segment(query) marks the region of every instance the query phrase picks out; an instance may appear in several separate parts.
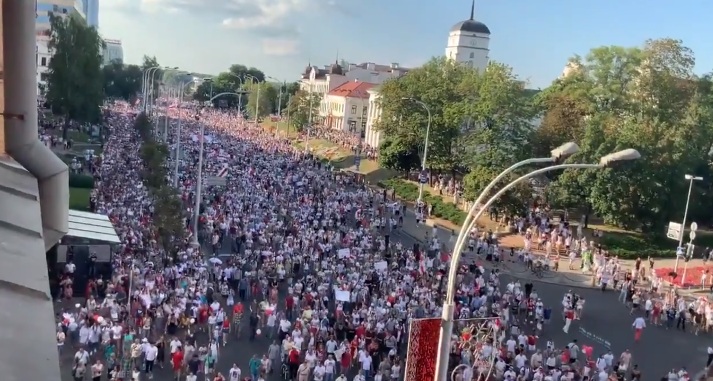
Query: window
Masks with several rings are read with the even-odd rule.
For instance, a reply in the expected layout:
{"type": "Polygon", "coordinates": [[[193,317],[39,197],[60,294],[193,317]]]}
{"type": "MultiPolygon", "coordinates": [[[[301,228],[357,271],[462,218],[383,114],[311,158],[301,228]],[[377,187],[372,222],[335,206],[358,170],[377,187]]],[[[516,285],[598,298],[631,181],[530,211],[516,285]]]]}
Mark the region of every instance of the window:
{"type": "Polygon", "coordinates": [[[474,58],[474,52],[472,52],[469,54],[469,58],[472,59],[474,58]]]}
{"type": "Polygon", "coordinates": [[[362,117],[367,117],[368,108],[367,107],[363,107],[362,110],[362,117]]]}
{"type": "Polygon", "coordinates": [[[65,8],[63,8],[62,11],[63,14],[67,14],[67,9],[65,8]]]}
{"type": "Polygon", "coordinates": [[[44,72],[40,74],[40,79],[42,82],[46,82],[48,79],[48,73],[46,72],[44,72]]]}
{"type": "Polygon", "coordinates": [[[356,105],[352,105],[351,108],[351,114],[354,115],[357,113],[357,107],[356,105]]]}
{"type": "Polygon", "coordinates": [[[40,61],[40,66],[45,67],[47,66],[47,59],[46,57],[42,57],[40,61]]]}

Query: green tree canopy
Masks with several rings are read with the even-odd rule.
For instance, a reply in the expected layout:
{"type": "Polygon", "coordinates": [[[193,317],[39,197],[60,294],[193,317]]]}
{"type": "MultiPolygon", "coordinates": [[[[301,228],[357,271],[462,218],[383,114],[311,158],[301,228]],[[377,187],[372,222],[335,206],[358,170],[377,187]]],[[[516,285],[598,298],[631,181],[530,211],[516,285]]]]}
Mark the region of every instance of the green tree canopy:
{"type": "Polygon", "coordinates": [[[65,122],[63,130],[63,137],[67,139],[67,131],[69,127],[70,121],[85,123],[95,123],[101,120],[101,108],[104,97],[102,73],[101,69],[102,59],[103,41],[95,29],[90,27],[80,18],[72,16],[64,16],[50,15],[51,35],[49,43],[49,48],[54,54],[48,66],[47,100],[55,114],[64,115],[65,122]]]}
{"type": "Polygon", "coordinates": [[[309,123],[310,109],[313,119],[318,115],[319,107],[321,100],[321,94],[315,93],[310,94],[310,92],[299,90],[289,99],[286,110],[282,114],[287,114],[290,128],[291,127],[298,131],[302,131],[309,123]]]}
{"type": "MultiPolygon", "coordinates": [[[[531,91],[527,91],[508,66],[493,62],[482,72],[442,58],[433,60],[402,77],[385,82],[380,89],[381,116],[375,127],[385,134],[385,140],[380,149],[380,162],[387,167],[403,171],[420,167],[417,151],[422,156],[428,123],[428,110],[431,115],[431,120],[426,164],[430,170],[444,172],[459,172],[466,175],[465,192],[466,197],[473,199],[493,177],[503,169],[529,155],[534,126],[532,122],[536,112],[531,91]]],[[[518,199],[513,195],[507,195],[497,205],[514,212],[523,210],[523,203],[508,201],[518,199]]]]}
{"type": "Polygon", "coordinates": [[[104,95],[109,98],[113,98],[122,99],[128,101],[132,101],[140,93],[142,84],[142,68],[136,65],[125,65],[120,62],[112,62],[102,68],[104,84],[104,95]]]}
{"type": "Polygon", "coordinates": [[[263,83],[249,84],[245,86],[249,93],[248,101],[245,110],[248,115],[252,118],[255,118],[257,111],[257,117],[262,118],[271,114],[276,110],[277,90],[273,84],[262,82],[263,83]]]}
{"type": "MultiPolygon", "coordinates": [[[[582,205],[604,218],[605,222],[622,227],[662,234],[668,221],[682,217],[688,184],[683,177],[688,173],[710,179],[710,165],[713,146],[713,96],[710,76],[699,78],[693,74],[694,54],[677,39],[647,40],[642,47],[627,48],[614,46],[595,48],[584,58],[574,57],[571,66],[577,69],[569,77],[555,83],[549,93],[550,102],[545,107],[545,127],[554,132],[554,126],[566,120],[576,122],[567,127],[559,126],[560,134],[552,133],[551,138],[559,137],[561,141],[578,139],[583,152],[570,159],[580,162],[595,162],[603,155],[626,148],[636,148],[642,155],[642,159],[613,170],[583,171],[566,171],[551,187],[552,202],[556,205],[582,205]],[[561,110],[564,102],[572,106],[569,110],[561,110]],[[556,99],[564,101],[557,105],[556,99]]],[[[691,216],[700,222],[710,221],[711,215],[700,206],[711,205],[710,185],[696,184],[697,196],[692,199],[691,216]]]]}
{"type": "MultiPolygon", "coordinates": [[[[214,101],[214,106],[225,105],[229,107],[236,107],[240,104],[246,111],[249,94],[243,87],[247,87],[248,84],[252,82],[251,76],[261,83],[265,81],[265,75],[260,69],[237,64],[233,64],[227,71],[219,73],[217,76],[212,77],[211,81],[205,81],[199,85],[193,95],[193,99],[202,102],[208,101],[213,95],[225,92],[244,92],[241,100],[234,97],[224,97],[214,101]]],[[[275,101],[276,95],[272,98],[270,98],[271,104],[275,101]]]]}

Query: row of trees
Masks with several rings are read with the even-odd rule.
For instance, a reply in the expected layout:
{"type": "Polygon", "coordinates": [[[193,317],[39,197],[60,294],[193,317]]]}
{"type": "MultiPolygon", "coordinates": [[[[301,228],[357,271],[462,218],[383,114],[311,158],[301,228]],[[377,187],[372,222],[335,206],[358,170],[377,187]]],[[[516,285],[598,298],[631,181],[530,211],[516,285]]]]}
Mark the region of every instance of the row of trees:
{"type": "MultiPolygon", "coordinates": [[[[426,110],[411,98],[424,102],[430,110],[432,118],[427,164],[432,171],[463,175],[465,196],[471,199],[502,169],[524,158],[547,156],[550,149],[569,141],[577,142],[583,151],[568,160],[579,162],[596,162],[601,155],[625,148],[636,148],[644,158],[616,170],[568,171],[557,173],[544,180],[550,183],[546,196],[551,206],[575,209],[603,217],[605,222],[626,228],[661,233],[668,221],[681,219],[688,184],[683,177],[687,172],[710,180],[713,148],[713,80],[711,75],[695,76],[693,52],[676,39],[647,40],[641,47],[606,46],[593,49],[584,57],[573,57],[569,65],[570,71],[541,92],[528,90],[507,65],[491,61],[486,71],[480,72],[438,58],[402,77],[384,83],[381,90],[382,116],[376,127],[384,133],[385,139],[380,148],[380,161],[383,166],[403,171],[418,169],[428,118],[426,110]]],[[[695,183],[696,191],[689,215],[701,222],[712,220],[706,209],[713,205],[713,192],[709,181],[695,183]]],[[[499,206],[512,212],[521,211],[534,192],[529,184],[524,184],[499,202],[499,206]]]]}
{"type": "Polygon", "coordinates": [[[154,199],[154,224],[156,228],[157,240],[167,252],[173,251],[171,245],[177,239],[182,239],[184,232],[184,220],[182,203],[175,190],[167,183],[168,175],[166,167],[166,162],[169,154],[167,145],[155,139],[153,126],[150,119],[143,112],[135,119],[135,127],[141,137],[142,143],[140,155],[144,163],[142,175],[144,182],[154,199]]]}
{"type": "Polygon", "coordinates": [[[221,73],[207,81],[202,82],[194,92],[193,99],[202,102],[208,101],[215,95],[222,93],[240,93],[241,97],[227,96],[214,100],[214,105],[236,108],[240,105],[245,112],[251,117],[257,116],[261,118],[272,115],[286,108],[291,98],[298,89],[298,83],[281,83],[277,81],[272,81],[259,69],[238,64],[234,64],[226,71],[221,73]]]}

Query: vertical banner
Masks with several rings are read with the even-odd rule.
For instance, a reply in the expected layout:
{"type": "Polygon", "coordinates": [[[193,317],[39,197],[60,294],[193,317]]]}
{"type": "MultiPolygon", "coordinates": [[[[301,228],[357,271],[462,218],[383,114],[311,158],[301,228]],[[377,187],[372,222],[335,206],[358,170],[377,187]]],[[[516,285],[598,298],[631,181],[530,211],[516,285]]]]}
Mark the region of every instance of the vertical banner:
{"type": "Polygon", "coordinates": [[[438,345],[441,322],[441,318],[413,319],[410,324],[406,364],[404,381],[429,381],[434,379],[436,372],[436,364],[438,349],[438,345]]]}

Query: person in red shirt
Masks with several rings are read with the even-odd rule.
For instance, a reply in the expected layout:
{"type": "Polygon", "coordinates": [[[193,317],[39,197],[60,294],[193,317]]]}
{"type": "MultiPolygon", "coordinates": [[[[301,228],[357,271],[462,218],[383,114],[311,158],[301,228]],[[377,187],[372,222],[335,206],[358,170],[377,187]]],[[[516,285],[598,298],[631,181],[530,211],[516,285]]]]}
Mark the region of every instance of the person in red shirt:
{"type": "Polygon", "coordinates": [[[294,298],[291,294],[286,297],[285,303],[286,309],[286,314],[287,320],[293,321],[293,313],[295,302],[294,298]]]}
{"type": "Polygon", "coordinates": [[[223,346],[226,346],[228,337],[229,334],[231,329],[231,325],[229,319],[224,319],[222,325],[222,338],[223,346]]]}
{"type": "Polygon", "coordinates": [[[175,374],[175,378],[178,380],[181,376],[181,370],[183,365],[183,361],[184,355],[181,347],[176,352],[172,354],[172,358],[171,358],[173,370],[175,374]]]}
{"type": "Polygon", "coordinates": [[[360,324],[357,328],[356,326],[355,333],[356,337],[361,338],[365,335],[366,329],[363,324],[360,324]]]}
{"type": "Polygon", "coordinates": [[[300,354],[298,350],[292,347],[288,354],[288,364],[290,372],[291,379],[296,379],[298,369],[300,365],[300,354]]]}

